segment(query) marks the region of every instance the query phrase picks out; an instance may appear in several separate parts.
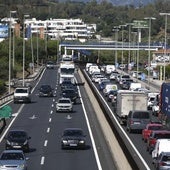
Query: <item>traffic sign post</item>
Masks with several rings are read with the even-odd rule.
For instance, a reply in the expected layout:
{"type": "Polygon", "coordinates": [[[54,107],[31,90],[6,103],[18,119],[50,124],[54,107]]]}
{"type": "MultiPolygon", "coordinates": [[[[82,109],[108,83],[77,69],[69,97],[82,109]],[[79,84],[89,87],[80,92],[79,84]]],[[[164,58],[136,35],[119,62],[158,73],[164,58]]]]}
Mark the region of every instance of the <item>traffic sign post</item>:
{"type": "Polygon", "coordinates": [[[3,118],[10,118],[12,115],[12,110],[10,106],[8,105],[5,106],[1,108],[0,109],[0,116],[1,120],[3,118]]]}

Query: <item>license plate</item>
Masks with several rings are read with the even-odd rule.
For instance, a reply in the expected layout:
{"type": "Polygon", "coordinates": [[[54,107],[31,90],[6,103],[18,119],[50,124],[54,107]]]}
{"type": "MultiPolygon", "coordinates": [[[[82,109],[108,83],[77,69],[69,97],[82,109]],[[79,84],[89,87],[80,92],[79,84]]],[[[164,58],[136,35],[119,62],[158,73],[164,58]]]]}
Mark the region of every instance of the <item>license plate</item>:
{"type": "Polygon", "coordinates": [[[76,144],[70,144],[70,146],[74,146],[74,147],[78,145],[76,144]]]}
{"type": "Polygon", "coordinates": [[[140,122],[134,122],[134,124],[140,124],[140,122]]]}

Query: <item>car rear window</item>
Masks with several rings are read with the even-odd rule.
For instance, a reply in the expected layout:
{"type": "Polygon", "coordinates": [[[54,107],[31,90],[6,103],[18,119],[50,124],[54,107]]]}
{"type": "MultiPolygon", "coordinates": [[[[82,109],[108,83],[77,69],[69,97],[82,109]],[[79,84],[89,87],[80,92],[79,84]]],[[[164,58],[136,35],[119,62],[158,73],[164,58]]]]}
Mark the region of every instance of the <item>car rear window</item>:
{"type": "Polygon", "coordinates": [[[149,113],[147,112],[134,112],[133,117],[133,118],[142,119],[149,119],[150,117],[149,113]]]}

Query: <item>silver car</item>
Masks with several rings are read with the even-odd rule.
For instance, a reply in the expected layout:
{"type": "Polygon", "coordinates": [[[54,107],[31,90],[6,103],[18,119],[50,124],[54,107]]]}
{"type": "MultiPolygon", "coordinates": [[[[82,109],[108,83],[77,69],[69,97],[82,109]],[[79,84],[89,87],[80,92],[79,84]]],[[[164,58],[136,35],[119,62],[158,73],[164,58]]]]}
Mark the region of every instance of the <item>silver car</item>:
{"type": "Polygon", "coordinates": [[[56,103],[56,112],[66,112],[64,111],[72,112],[73,110],[73,103],[70,98],[64,98],[62,97],[61,99],[60,97],[56,103]]]}
{"type": "Polygon", "coordinates": [[[27,170],[27,163],[26,161],[27,159],[24,154],[22,150],[5,150],[1,153],[0,160],[0,170],[27,170]]]}

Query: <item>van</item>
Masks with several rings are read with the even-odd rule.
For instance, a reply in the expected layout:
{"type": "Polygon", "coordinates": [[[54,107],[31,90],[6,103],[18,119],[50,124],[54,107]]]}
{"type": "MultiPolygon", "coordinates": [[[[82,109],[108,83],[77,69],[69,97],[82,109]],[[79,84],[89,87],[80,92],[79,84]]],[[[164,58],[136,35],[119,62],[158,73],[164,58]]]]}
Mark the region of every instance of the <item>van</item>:
{"type": "Polygon", "coordinates": [[[133,82],[130,84],[130,86],[129,90],[135,90],[142,87],[141,83],[133,82]]]}
{"type": "Polygon", "coordinates": [[[152,152],[152,162],[155,163],[161,152],[170,152],[170,139],[158,139],[156,142],[156,144],[154,150],[152,152]]]}
{"type": "Polygon", "coordinates": [[[88,72],[89,67],[94,64],[92,63],[86,63],[86,68],[84,69],[88,72]]]}
{"type": "Polygon", "coordinates": [[[129,113],[127,117],[127,123],[126,121],[127,126],[128,127],[126,127],[130,134],[133,131],[141,131],[141,133],[144,128],[145,130],[146,125],[151,122],[151,116],[149,111],[145,110],[132,110],[134,111],[129,111],[129,113]]]}
{"type": "Polygon", "coordinates": [[[31,92],[29,87],[19,87],[15,89],[13,98],[14,102],[14,103],[23,102],[30,103],[31,101],[31,92]]]}
{"type": "Polygon", "coordinates": [[[110,92],[108,91],[115,90],[116,90],[117,92],[118,88],[116,84],[108,83],[110,84],[106,84],[105,88],[103,90],[104,96],[108,96],[106,95],[110,92]]]}

